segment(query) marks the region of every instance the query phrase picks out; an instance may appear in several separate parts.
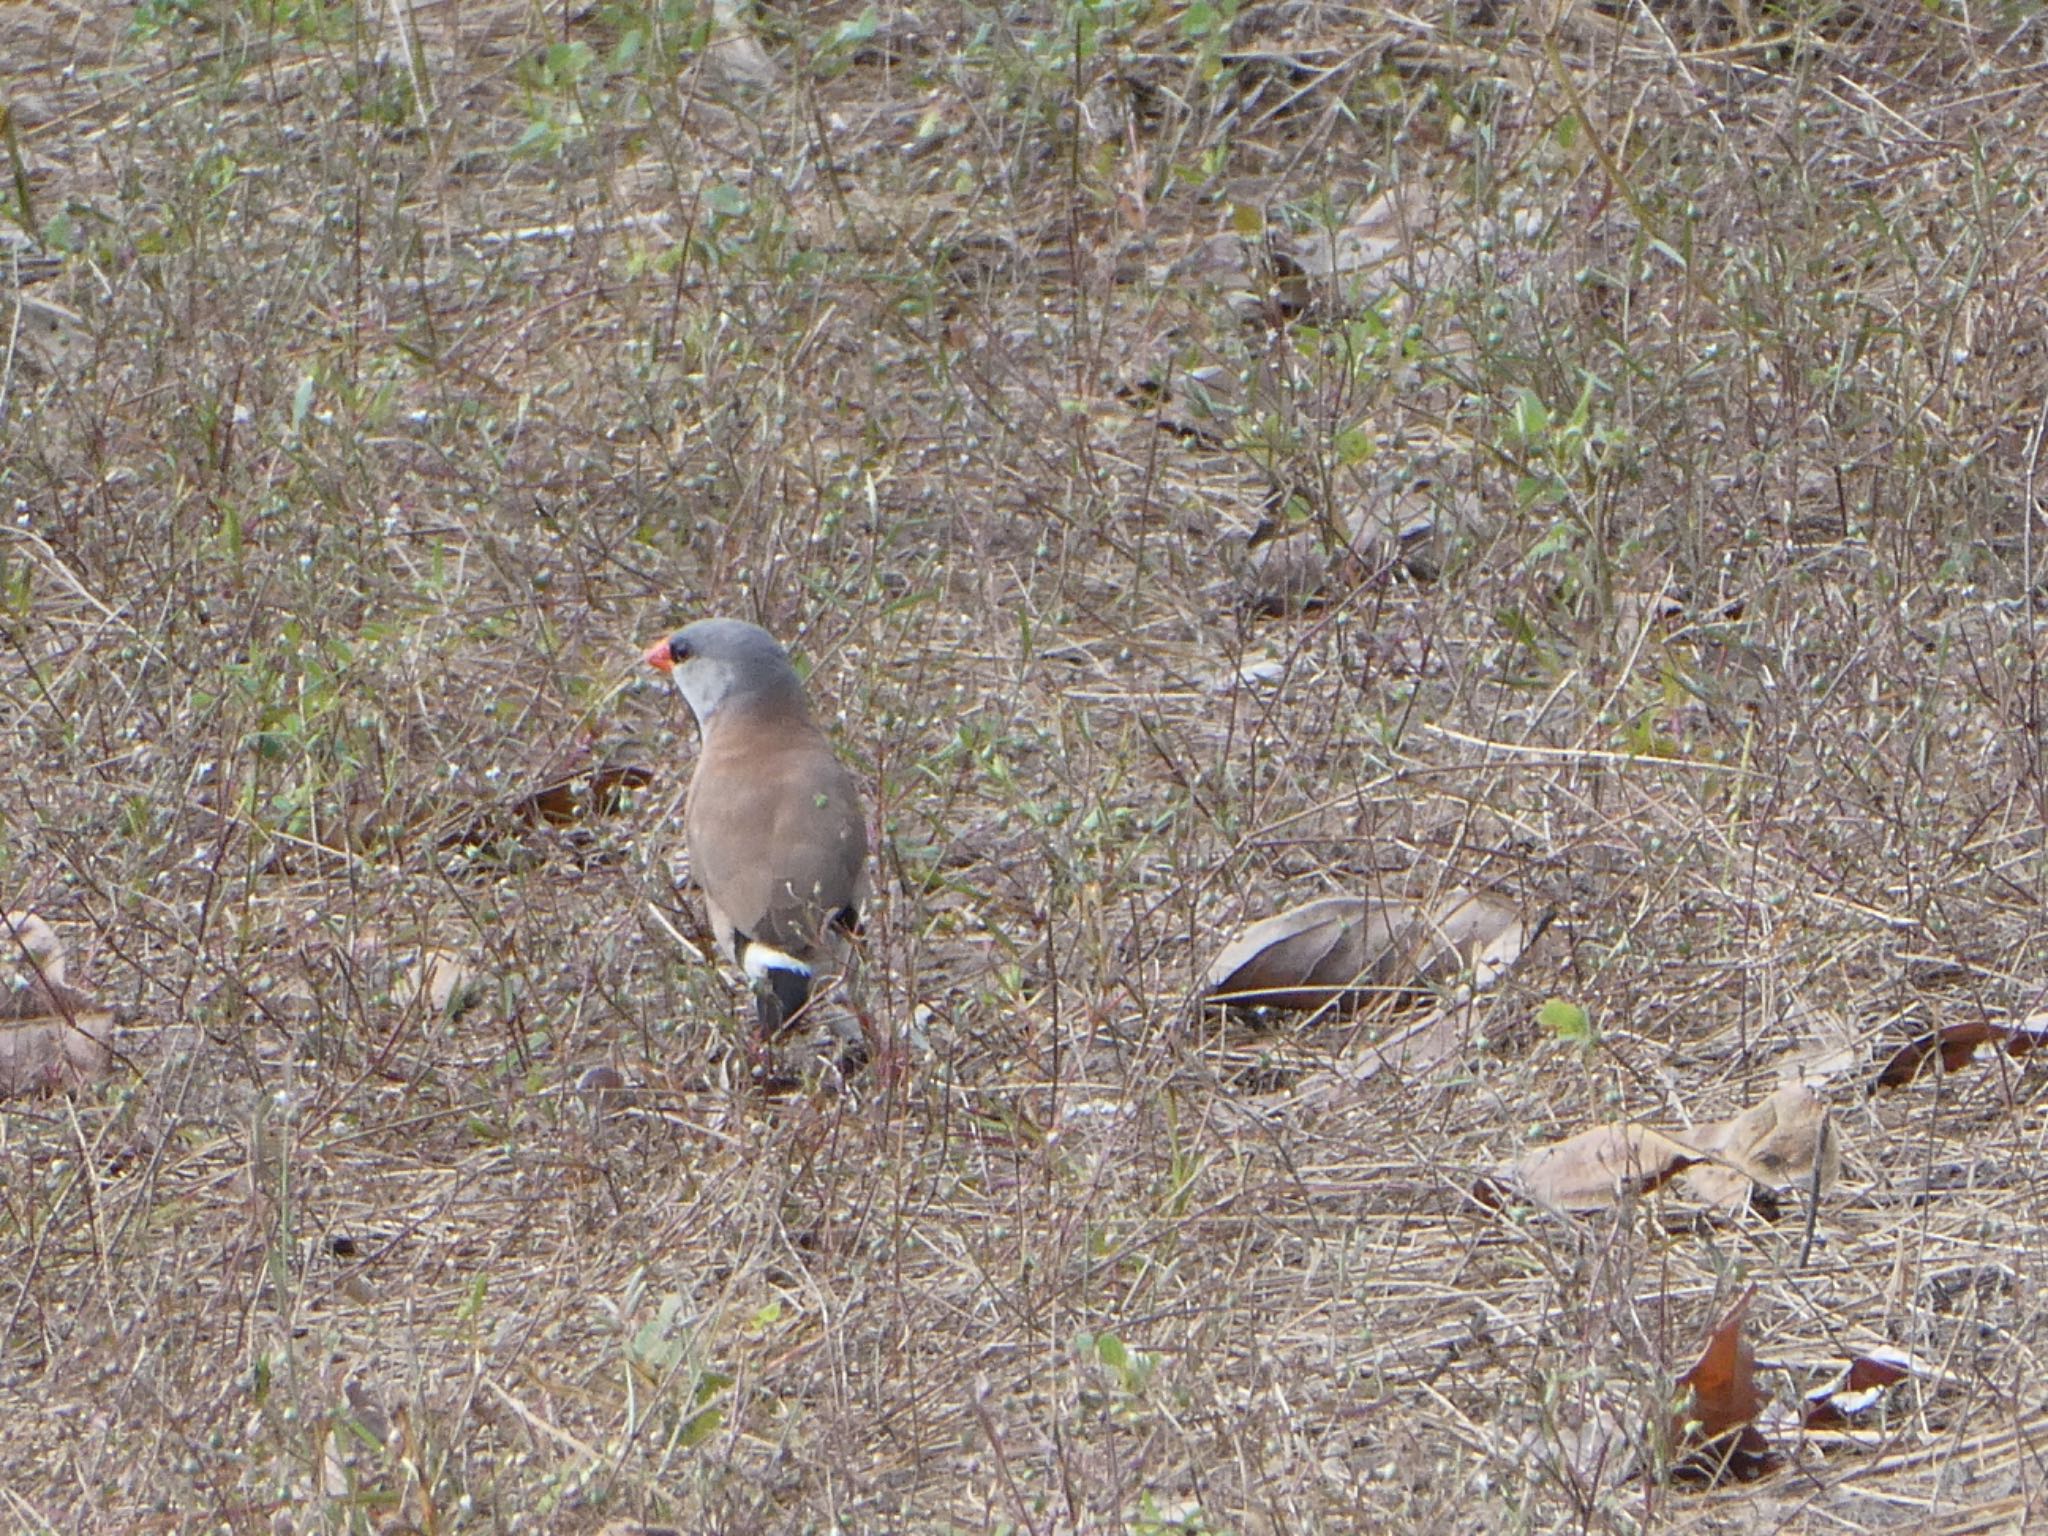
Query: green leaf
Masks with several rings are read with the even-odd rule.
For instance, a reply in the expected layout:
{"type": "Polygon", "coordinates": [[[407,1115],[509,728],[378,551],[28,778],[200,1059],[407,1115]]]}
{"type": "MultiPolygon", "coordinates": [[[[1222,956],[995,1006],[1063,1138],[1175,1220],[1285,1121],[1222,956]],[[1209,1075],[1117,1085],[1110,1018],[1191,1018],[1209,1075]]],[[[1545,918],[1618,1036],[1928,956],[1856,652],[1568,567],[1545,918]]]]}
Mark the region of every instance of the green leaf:
{"type": "Polygon", "coordinates": [[[729,1389],[734,1383],[735,1378],[729,1373],[708,1369],[700,1375],[692,1396],[693,1404],[703,1405],[719,1393],[729,1389]]]}
{"type": "Polygon", "coordinates": [[[1581,1005],[1554,998],[1545,1003],[1538,1012],[1538,1023],[1562,1040],[1570,1043],[1589,1044],[1594,1038],[1590,1017],[1581,1005]]]}
{"type": "Polygon", "coordinates": [[[545,119],[537,119],[529,124],[512,146],[514,153],[540,153],[551,152],[559,148],[562,136],[556,125],[545,119]]]}
{"type": "Polygon", "coordinates": [[[706,194],[706,202],[714,214],[728,218],[742,217],[749,211],[750,202],[746,194],[738,188],[725,183],[717,183],[706,194]]]}
{"type": "Polygon", "coordinates": [[[547,50],[545,68],[548,75],[555,82],[573,85],[582,79],[594,57],[593,51],[587,44],[580,42],[556,43],[547,50]]]}
{"type": "Polygon", "coordinates": [[[1129,1363],[1127,1351],[1119,1338],[1111,1332],[1097,1336],[1095,1345],[1098,1358],[1112,1369],[1121,1373],[1127,1371],[1129,1363]]]}
{"type": "Polygon", "coordinates": [[[853,20],[841,23],[828,37],[824,46],[827,51],[856,46],[870,40],[878,31],[879,19],[876,7],[868,6],[853,20]]]}
{"type": "Polygon", "coordinates": [[[1569,522],[1562,520],[1553,524],[1529,551],[1525,560],[1525,565],[1532,565],[1548,557],[1570,551],[1575,541],[1575,530],[1569,522]]]}
{"type": "Polygon", "coordinates": [[[721,1408],[715,1406],[705,1408],[691,1416],[682,1427],[677,1436],[679,1446],[689,1448],[700,1444],[717,1432],[723,1423],[723,1413],[721,1408]]]}

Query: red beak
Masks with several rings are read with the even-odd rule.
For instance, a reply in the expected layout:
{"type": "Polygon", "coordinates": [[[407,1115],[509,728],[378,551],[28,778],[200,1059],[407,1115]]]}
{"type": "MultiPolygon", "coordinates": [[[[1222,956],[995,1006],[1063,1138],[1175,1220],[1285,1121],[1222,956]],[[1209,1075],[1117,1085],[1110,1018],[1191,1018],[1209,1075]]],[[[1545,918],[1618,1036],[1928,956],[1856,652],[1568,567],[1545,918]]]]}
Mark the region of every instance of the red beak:
{"type": "Polygon", "coordinates": [[[649,647],[644,653],[644,659],[648,665],[664,673],[671,673],[674,663],[669,640],[664,638],[649,647]]]}

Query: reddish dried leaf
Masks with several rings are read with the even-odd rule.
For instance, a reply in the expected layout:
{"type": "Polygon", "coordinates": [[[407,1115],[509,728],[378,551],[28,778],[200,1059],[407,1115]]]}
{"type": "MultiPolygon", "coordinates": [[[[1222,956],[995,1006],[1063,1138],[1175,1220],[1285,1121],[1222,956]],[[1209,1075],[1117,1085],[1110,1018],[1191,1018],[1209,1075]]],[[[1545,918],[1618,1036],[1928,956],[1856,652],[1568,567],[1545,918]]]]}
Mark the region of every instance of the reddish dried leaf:
{"type": "Polygon", "coordinates": [[[1865,1391],[1875,1387],[1885,1387],[1907,1379],[1911,1373],[1910,1367],[1902,1361],[1865,1356],[1855,1359],[1850,1368],[1846,1389],[1852,1391],[1865,1391]]]}
{"type": "Polygon", "coordinates": [[[2004,1048],[2010,1056],[2022,1056],[2036,1048],[2048,1044],[2048,1016],[2036,1014],[2008,1028],[2004,1048]]]}
{"type": "Polygon", "coordinates": [[[1678,1382],[1679,1389],[1690,1393],[1689,1405],[1671,1420],[1672,1443],[1686,1454],[1675,1469],[1681,1475],[1715,1481],[1725,1474],[1746,1482],[1772,1470],[1781,1460],[1754,1421],[1764,1406],[1764,1398],[1754,1381],[1754,1349],[1742,1335],[1742,1323],[1756,1287],[1750,1288],[1711,1335],[1701,1358],[1678,1382]]]}
{"type": "Polygon", "coordinates": [[[1915,1080],[1930,1059],[1938,1054],[1944,1072],[1955,1072],[1970,1062],[1978,1045],[2002,1044],[2009,1055],[2019,1057],[2048,1042],[2048,1017],[2037,1015],[2012,1026],[1978,1020],[1948,1025],[1910,1042],[1893,1055],[1873,1083],[1872,1091],[1903,1086],[1915,1080]]]}
{"type": "Polygon", "coordinates": [[[585,819],[619,814],[627,792],[646,787],[654,779],[650,770],[632,765],[604,765],[568,776],[513,803],[510,809],[515,817],[530,824],[568,825],[585,819]]]}
{"type": "Polygon", "coordinates": [[[616,815],[623,809],[627,793],[650,785],[654,777],[652,771],[635,765],[606,764],[574,772],[518,799],[480,811],[438,839],[437,846],[442,849],[474,850],[516,834],[516,828],[546,826],[563,827],[596,818],[616,815]]]}
{"type": "Polygon", "coordinates": [[[1802,1422],[1806,1428],[1845,1428],[1880,1400],[1887,1388],[1913,1375],[1913,1359],[1902,1352],[1887,1350],[1855,1358],[1835,1381],[1806,1394],[1802,1422]]]}

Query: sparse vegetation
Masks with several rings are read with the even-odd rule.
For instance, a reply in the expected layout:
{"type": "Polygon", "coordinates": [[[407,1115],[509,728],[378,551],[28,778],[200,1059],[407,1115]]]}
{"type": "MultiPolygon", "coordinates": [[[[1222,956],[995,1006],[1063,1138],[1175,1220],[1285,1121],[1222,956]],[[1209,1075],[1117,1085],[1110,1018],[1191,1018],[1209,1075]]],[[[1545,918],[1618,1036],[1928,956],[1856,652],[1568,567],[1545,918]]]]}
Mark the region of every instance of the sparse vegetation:
{"type": "Polygon", "coordinates": [[[0,1108],[0,1391],[13,1410],[0,1494],[21,1531],[598,1531],[619,1520],[708,1532],[2019,1530],[2034,1506],[2047,1232],[2032,1169],[2036,1061],[2008,1050],[1866,1099],[1873,1066],[1945,1022],[2007,1022],[2039,1004],[2047,942],[2036,470],[2048,376],[2041,340],[2048,73],[2037,10],[1934,3],[1362,6],[1249,0],[839,3],[61,0],[0,10],[0,907],[49,918],[92,996],[121,1010],[115,1069],[79,1092],[0,1108]],[[672,879],[690,736],[637,657],[679,618],[747,616],[789,640],[869,786],[881,835],[867,987],[877,1023],[904,1047],[848,1093],[768,1099],[747,1085],[741,1006],[672,879]],[[1462,1047],[1422,1069],[1345,1074],[1384,1013],[1255,1028],[1190,1005],[1222,943],[1257,917],[1333,893],[1430,904],[1464,888],[1555,917],[1540,947],[1469,1013],[1462,1047]],[[1817,1209],[1700,1220],[1653,1193],[1575,1222],[1474,1190],[1528,1148],[1607,1122],[1718,1123],[1802,1072],[1825,1084],[1843,1172],[1817,1209]],[[1784,1403],[1876,1344],[1915,1353],[1872,1446],[1774,1436],[1792,1468],[1745,1487],[1667,1483],[1673,1383],[1747,1288],[1759,1387],[1784,1403]]]}

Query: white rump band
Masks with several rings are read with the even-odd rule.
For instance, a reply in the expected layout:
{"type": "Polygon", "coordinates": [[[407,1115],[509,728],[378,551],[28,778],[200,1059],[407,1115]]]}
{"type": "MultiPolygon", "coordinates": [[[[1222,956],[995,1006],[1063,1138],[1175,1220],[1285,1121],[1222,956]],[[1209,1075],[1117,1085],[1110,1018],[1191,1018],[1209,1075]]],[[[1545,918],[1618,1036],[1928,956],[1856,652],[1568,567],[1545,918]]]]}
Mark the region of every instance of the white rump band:
{"type": "Polygon", "coordinates": [[[793,972],[808,979],[812,974],[811,967],[788,953],[754,940],[745,947],[742,960],[743,968],[749,979],[758,983],[766,983],[770,971],[793,972]]]}

